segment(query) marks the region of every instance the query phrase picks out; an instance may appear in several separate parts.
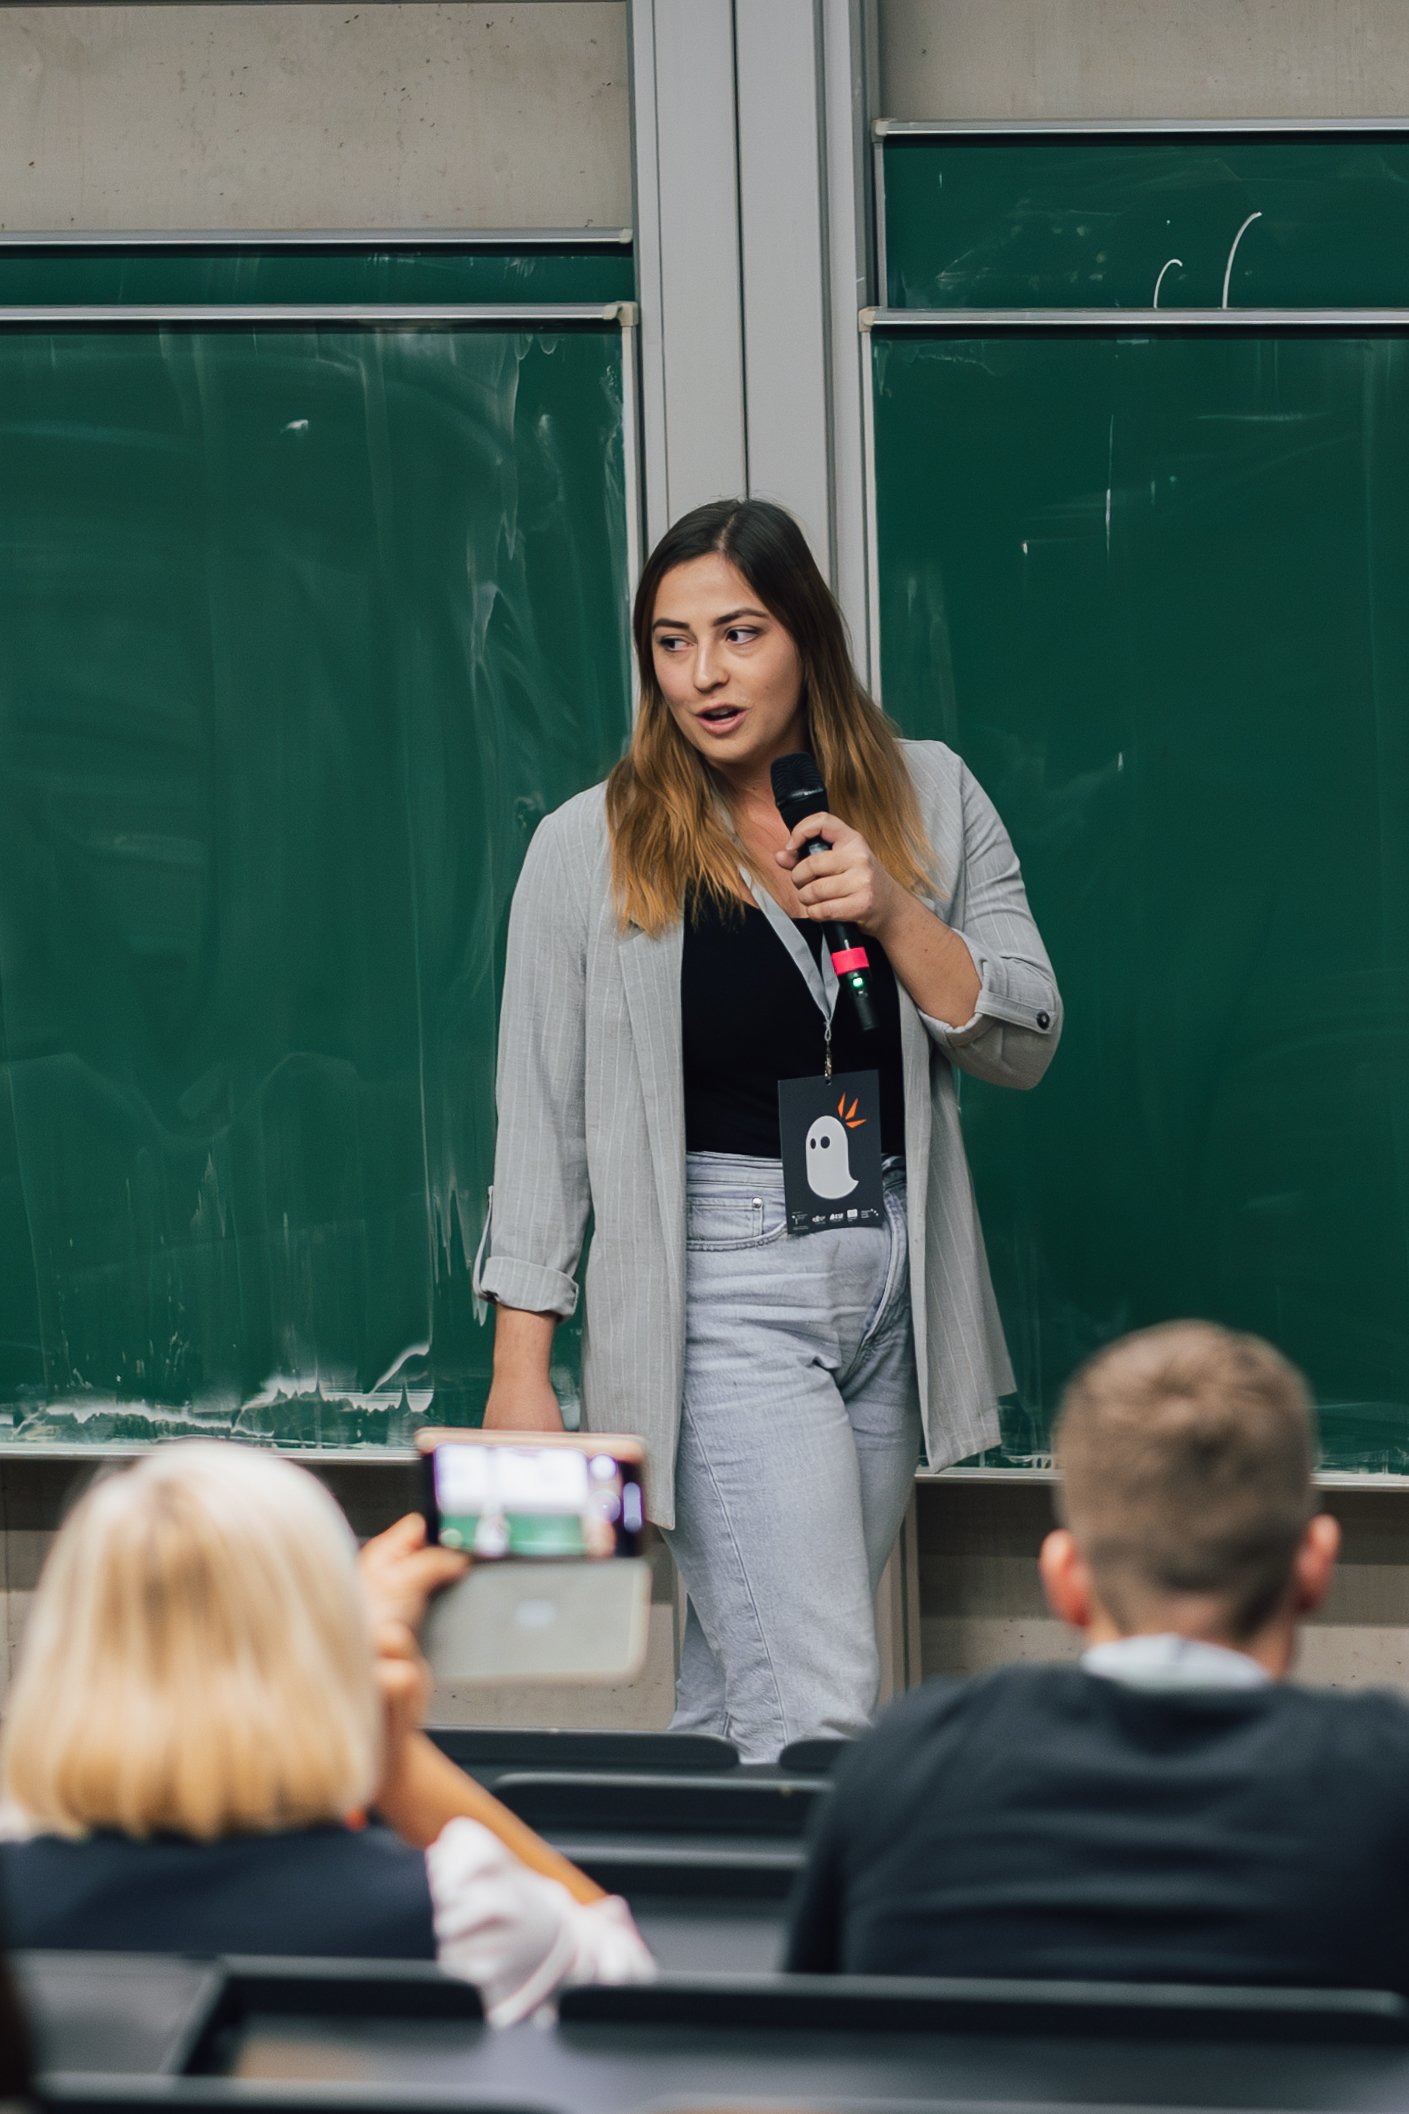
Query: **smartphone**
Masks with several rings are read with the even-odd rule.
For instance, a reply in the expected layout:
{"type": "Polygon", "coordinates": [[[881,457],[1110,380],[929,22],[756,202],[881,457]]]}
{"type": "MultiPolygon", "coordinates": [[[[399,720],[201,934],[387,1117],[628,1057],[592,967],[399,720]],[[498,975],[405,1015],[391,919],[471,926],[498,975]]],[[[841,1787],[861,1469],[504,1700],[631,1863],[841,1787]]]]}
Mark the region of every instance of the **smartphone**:
{"type": "Polygon", "coordinates": [[[424,1506],[430,1540],[468,1553],[475,1561],[467,1577],[433,1601],[421,1641],[436,1680],[458,1684],[619,1681],[633,1679],[644,1661],[649,1625],[652,1568],[644,1556],[644,1448],[628,1435],[488,1432],[431,1428],[416,1436],[425,1474],[424,1506]]]}

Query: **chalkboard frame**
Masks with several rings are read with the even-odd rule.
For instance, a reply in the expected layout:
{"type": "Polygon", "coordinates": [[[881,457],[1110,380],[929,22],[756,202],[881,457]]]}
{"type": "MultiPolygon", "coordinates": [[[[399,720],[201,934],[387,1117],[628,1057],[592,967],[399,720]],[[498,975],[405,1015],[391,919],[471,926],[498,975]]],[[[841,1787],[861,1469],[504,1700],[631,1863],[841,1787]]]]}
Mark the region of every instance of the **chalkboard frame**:
{"type": "MultiPolygon", "coordinates": [[[[1221,335],[1298,338],[1334,337],[1362,331],[1409,338],[1409,309],[1358,308],[1339,310],[1238,309],[970,310],[902,309],[872,305],[858,312],[858,329],[867,340],[885,336],[1064,338],[1168,336],[1192,338],[1221,335]]],[[[880,611],[874,367],[868,356],[863,402],[863,459],[868,500],[864,535],[869,688],[881,703],[880,611]]],[[[1059,1478],[1052,1465],[975,1462],[916,1471],[916,1482],[1053,1485],[1059,1478]]],[[[1312,1483],[1319,1490],[1406,1492],[1409,1472],[1317,1467],[1312,1483]]],[[[1171,123],[1161,127],[1135,124],[1100,126],[946,126],[916,124],[905,129],[925,133],[966,129],[980,131],[1250,131],[1251,125],[1217,127],[1171,123]]],[[[1367,127],[1338,121],[1294,128],[1268,122],[1262,131],[1364,130],[1409,132],[1409,119],[1399,125],[1367,127]]]]}
{"type": "Polygon", "coordinates": [[[199,303],[256,299],[290,306],[327,299],[378,305],[391,301],[491,303],[504,300],[527,310],[564,303],[634,300],[636,279],[633,229],[622,229],[346,229],[0,230],[0,311],[31,305],[199,303]],[[339,294],[317,290],[330,275],[348,285],[339,294]],[[143,290],[131,293],[123,282],[134,273],[143,290]],[[276,283],[260,286],[241,282],[270,278],[276,283]]]}
{"type": "MultiPolygon", "coordinates": [[[[1367,142],[1409,136],[1409,117],[1284,120],[1272,118],[1234,120],[1170,119],[1037,120],[873,120],[871,176],[874,290],[883,300],[888,286],[885,151],[888,143],[929,140],[1010,143],[1050,140],[1099,146],[1103,141],[1236,141],[1244,139],[1290,144],[1325,138],[1367,142]]],[[[903,312],[881,307],[861,313],[892,316],[903,312]]],[[[903,313],[931,317],[938,312],[914,308],[903,313]]],[[[1041,312],[1054,317],[1062,312],[1052,308],[1041,312]]],[[[1139,315],[1139,309],[1124,309],[1123,315],[1139,315]]],[[[1183,312],[1190,317],[1205,312],[1191,309],[1183,312]]],[[[972,318],[991,312],[972,310],[972,318]]]]}
{"type": "Polygon", "coordinates": [[[0,230],[0,253],[36,249],[115,249],[129,251],[174,248],[287,248],[293,250],[328,247],[411,249],[442,247],[530,250],[559,247],[581,249],[631,248],[632,228],[541,228],[526,229],[404,228],[390,229],[247,229],[97,230],[76,229],[0,230]]]}
{"type": "MultiPolygon", "coordinates": [[[[95,326],[120,332],[158,326],[198,331],[254,325],[300,329],[320,325],[375,329],[429,329],[598,330],[615,327],[622,335],[623,451],[627,579],[633,586],[644,563],[643,477],[640,396],[640,307],[633,299],[583,303],[409,303],[119,304],[65,303],[0,307],[0,332],[95,326]]],[[[19,1460],[88,1462],[141,1457],[170,1441],[117,1440],[83,1445],[54,1441],[0,1438],[0,1464],[19,1460]]],[[[414,1449],[406,1446],[302,1446],[239,1438],[232,1440],[323,1468],[349,1466],[380,1468],[416,1460],[414,1449]]],[[[631,230],[609,231],[603,241],[629,244],[631,230]]],[[[503,235],[505,246],[523,246],[534,237],[503,235]]],[[[277,239],[305,247],[309,238],[301,235],[277,239]]],[[[13,245],[34,244],[36,237],[13,237],[13,245]]],[[[119,246],[133,246],[134,237],[112,237],[119,246]]],[[[77,248],[95,239],[81,234],[73,239],[77,248]]],[[[249,241],[240,233],[219,240],[249,241]]]]}
{"type": "Polygon", "coordinates": [[[402,328],[410,325],[539,329],[566,329],[617,324],[625,333],[639,326],[639,310],[636,302],[617,299],[605,302],[541,304],[493,303],[162,303],[158,304],[94,303],[24,304],[0,309],[0,329],[27,326],[72,327],[80,323],[111,327],[164,325],[197,328],[264,323],[299,328],[326,323],[354,327],[402,328]]]}

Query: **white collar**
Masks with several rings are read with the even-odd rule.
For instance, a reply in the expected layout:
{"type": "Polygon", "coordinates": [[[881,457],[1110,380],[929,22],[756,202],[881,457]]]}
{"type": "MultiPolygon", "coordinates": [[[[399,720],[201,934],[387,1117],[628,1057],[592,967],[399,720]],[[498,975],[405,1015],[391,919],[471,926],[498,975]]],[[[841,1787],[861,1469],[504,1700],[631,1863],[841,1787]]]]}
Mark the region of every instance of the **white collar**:
{"type": "Polygon", "coordinates": [[[1206,1641],[1171,1633],[1129,1636],[1093,1646],[1082,1654],[1080,1664],[1087,1672],[1133,1688],[1161,1692],[1219,1689],[1246,1689],[1265,1685],[1272,1679],[1265,1668],[1248,1654],[1206,1641]]]}

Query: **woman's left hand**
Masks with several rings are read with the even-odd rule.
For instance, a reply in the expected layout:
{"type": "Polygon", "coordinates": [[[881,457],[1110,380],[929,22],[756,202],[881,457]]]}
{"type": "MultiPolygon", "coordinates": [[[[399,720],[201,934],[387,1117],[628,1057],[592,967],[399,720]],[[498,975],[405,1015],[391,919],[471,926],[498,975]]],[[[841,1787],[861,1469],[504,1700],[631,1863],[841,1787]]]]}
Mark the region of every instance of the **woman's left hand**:
{"type": "Polygon", "coordinates": [[[903,892],[879,861],[862,835],[831,813],[820,812],[806,818],[790,834],[787,847],[775,855],[780,866],[792,875],[795,890],[809,919],[847,921],[879,939],[903,892]],[[820,835],[830,848],[803,856],[801,846],[820,835]]]}

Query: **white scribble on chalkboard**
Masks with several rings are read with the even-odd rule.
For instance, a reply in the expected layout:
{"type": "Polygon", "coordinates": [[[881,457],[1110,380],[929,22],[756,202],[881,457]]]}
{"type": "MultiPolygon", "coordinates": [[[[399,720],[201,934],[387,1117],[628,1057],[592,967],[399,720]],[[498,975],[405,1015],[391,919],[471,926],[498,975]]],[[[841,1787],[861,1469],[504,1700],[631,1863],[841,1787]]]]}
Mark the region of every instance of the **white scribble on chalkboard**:
{"type": "Polygon", "coordinates": [[[1169,269],[1176,267],[1183,268],[1183,260],[1172,256],[1162,267],[1156,279],[1152,302],[1152,306],[1157,309],[1159,304],[1160,289],[1165,275],[1169,269]]]}
{"type": "Polygon", "coordinates": [[[1250,214],[1239,229],[1233,241],[1228,255],[1224,279],[1221,305],[1225,309],[1229,308],[1229,299],[1232,269],[1236,252],[1243,236],[1254,221],[1262,217],[1262,211],[1258,210],[1250,214]]]}

